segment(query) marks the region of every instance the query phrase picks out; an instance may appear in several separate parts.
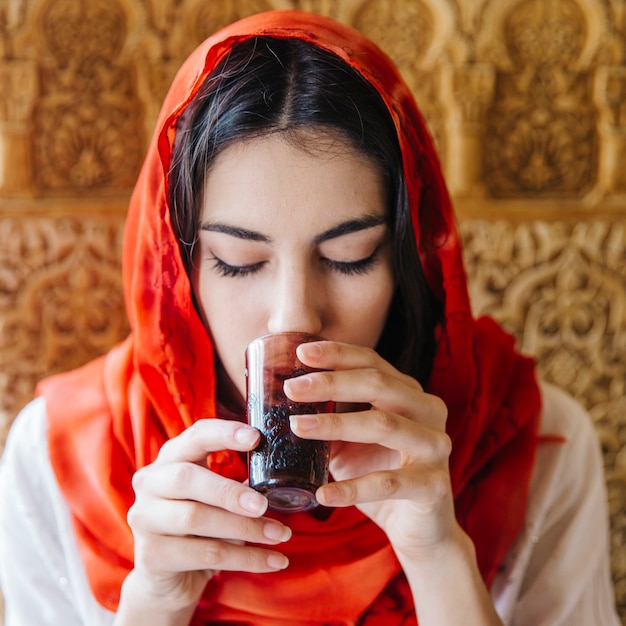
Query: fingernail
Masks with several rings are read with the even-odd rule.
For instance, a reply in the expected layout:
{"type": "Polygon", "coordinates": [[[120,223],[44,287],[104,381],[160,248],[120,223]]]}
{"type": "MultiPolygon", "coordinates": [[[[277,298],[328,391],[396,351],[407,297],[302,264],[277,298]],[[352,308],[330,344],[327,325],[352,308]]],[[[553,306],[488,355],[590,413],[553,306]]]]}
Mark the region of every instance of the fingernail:
{"type": "Polygon", "coordinates": [[[323,487],[323,501],[328,504],[336,503],[340,498],[340,493],[338,489],[333,485],[327,485],[323,487]]]}
{"type": "Polygon", "coordinates": [[[289,417],[290,421],[290,425],[292,429],[296,429],[301,431],[312,430],[319,426],[320,422],[318,416],[314,414],[308,415],[292,415],[289,417]]]}
{"type": "Polygon", "coordinates": [[[264,525],[263,533],[265,537],[271,540],[284,542],[290,539],[292,535],[292,531],[288,527],[274,523],[268,523],[264,525]]]}
{"type": "Polygon", "coordinates": [[[299,349],[303,350],[308,358],[316,359],[322,356],[322,349],[320,345],[316,343],[306,343],[300,345],[299,349]]]}
{"type": "Polygon", "coordinates": [[[268,566],[274,569],[280,570],[285,569],[289,565],[289,561],[284,555],[276,554],[270,554],[267,559],[268,566]]]}
{"type": "Polygon", "coordinates": [[[260,515],[265,512],[268,502],[266,498],[258,492],[252,491],[244,491],[239,498],[239,503],[242,508],[254,514],[260,515]]]}
{"type": "Polygon", "coordinates": [[[285,380],[285,386],[293,392],[306,392],[311,388],[312,384],[311,378],[308,376],[301,376],[296,378],[285,380]]]}
{"type": "Polygon", "coordinates": [[[236,431],[234,435],[235,440],[240,444],[247,447],[251,446],[255,443],[257,439],[259,434],[257,430],[249,427],[243,426],[236,431]]]}

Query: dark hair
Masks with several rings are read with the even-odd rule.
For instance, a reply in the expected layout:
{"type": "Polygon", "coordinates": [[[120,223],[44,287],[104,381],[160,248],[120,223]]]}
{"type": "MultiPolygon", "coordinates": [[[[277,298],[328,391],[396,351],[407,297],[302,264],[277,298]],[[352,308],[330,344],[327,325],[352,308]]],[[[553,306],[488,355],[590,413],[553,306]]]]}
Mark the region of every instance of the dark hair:
{"type": "Polygon", "coordinates": [[[238,43],[205,81],[178,123],[169,176],[169,196],[171,217],[187,272],[191,274],[194,244],[199,224],[204,183],[211,165],[224,148],[238,141],[278,132],[305,147],[303,130],[326,131],[343,140],[379,165],[388,188],[388,216],[394,254],[394,269],[397,285],[384,330],[376,350],[400,370],[415,377],[425,386],[429,378],[435,351],[435,327],[438,321],[440,307],[428,288],[418,256],[409,211],[400,150],[394,124],[381,97],[372,86],[340,58],[310,43],[299,40],[257,37],[238,43]]]}

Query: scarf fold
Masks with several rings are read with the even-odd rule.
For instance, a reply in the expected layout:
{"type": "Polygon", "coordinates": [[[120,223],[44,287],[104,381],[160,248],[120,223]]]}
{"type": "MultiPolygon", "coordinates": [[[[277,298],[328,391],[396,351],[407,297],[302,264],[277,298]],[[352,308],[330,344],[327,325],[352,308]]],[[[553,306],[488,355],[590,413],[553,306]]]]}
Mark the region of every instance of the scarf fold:
{"type": "MultiPolygon", "coordinates": [[[[444,314],[429,391],[442,397],[449,409],[448,431],[452,439],[451,473],[458,519],[475,543],[480,570],[488,586],[523,522],[537,440],[540,399],[532,362],[514,351],[513,340],[489,319],[472,318],[459,238],[452,207],[433,145],[410,91],[387,56],[360,33],[327,18],[299,11],[276,11],[254,15],[221,30],[198,47],[181,67],[165,100],[149,151],[130,202],[123,254],[124,288],[132,335],[108,354],[80,369],[42,381],[37,391],[47,399],[50,459],[57,479],[70,508],[78,544],[94,596],[105,607],[115,611],[119,601],[120,587],[133,562],[133,539],[125,516],[134,499],[130,481],[135,470],[153,461],[163,443],[201,418],[218,417],[213,351],[210,339],[193,306],[190,288],[170,221],[166,189],[176,122],[206,77],[238,41],[257,36],[304,39],[336,54],[364,77],[379,91],[396,125],[401,150],[417,247],[430,287],[443,306],[444,314]]],[[[354,508],[335,510],[326,521],[306,513],[288,516],[294,538],[283,547],[292,565],[285,571],[269,574],[221,573],[210,581],[193,623],[314,624],[335,623],[406,624],[408,592],[398,563],[383,532],[354,508]]],[[[238,480],[245,478],[247,470],[237,454],[213,455],[210,467],[238,480]]]]}

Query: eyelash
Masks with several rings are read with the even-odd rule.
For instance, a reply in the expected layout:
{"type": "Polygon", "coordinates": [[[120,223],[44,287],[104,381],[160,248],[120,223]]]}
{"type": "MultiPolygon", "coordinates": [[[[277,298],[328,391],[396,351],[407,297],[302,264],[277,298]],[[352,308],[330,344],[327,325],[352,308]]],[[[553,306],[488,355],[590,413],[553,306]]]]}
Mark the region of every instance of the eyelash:
{"type": "Polygon", "coordinates": [[[264,263],[260,263],[244,266],[232,266],[225,263],[220,259],[216,257],[213,257],[214,264],[214,268],[218,273],[219,275],[230,278],[243,277],[254,273],[260,269],[264,263]]]}
{"type": "Polygon", "coordinates": [[[332,270],[344,275],[350,276],[366,274],[373,267],[377,260],[377,255],[378,249],[376,249],[373,254],[368,257],[352,262],[341,262],[328,259],[323,259],[324,263],[332,270]]]}
{"type": "MultiPolygon", "coordinates": [[[[362,275],[367,273],[375,264],[378,259],[378,248],[368,257],[352,262],[342,262],[324,258],[322,260],[330,269],[346,276],[362,275]]],[[[244,277],[255,273],[265,264],[263,262],[245,266],[233,266],[226,263],[216,257],[212,257],[214,264],[214,268],[222,277],[235,278],[244,277]]]]}

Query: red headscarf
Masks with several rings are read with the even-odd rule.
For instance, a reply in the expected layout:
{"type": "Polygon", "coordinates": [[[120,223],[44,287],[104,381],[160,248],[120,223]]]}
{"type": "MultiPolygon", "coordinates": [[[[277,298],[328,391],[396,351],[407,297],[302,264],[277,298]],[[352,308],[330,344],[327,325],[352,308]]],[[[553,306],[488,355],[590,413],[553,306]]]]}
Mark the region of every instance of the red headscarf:
{"type": "MultiPolygon", "coordinates": [[[[74,372],[43,381],[39,390],[48,400],[50,460],[71,510],[77,539],[93,592],[101,605],[116,610],[121,583],[133,564],[133,540],[125,516],[134,499],[130,478],[137,469],[154,460],[162,444],[201,418],[217,415],[213,347],[192,302],[191,291],[170,221],[164,172],[168,172],[177,121],[205,78],[237,43],[254,36],[303,39],[339,56],[374,86],[384,100],[395,123],[401,147],[416,242],[430,287],[443,305],[444,317],[429,391],[443,397],[449,409],[448,430],[453,442],[451,472],[458,520],[475,542],[480,570],[489,585],[523,520],[536,447],[540,400],[532,363],[514,352],[513,341],[489,319],[474,320],[470,310],[460,242],[450,202],[433,145],[407,86],[389,59],[363,35],[329,19],[305,12],[279,11],[255,15],[225,28],[204,42],[181,67],[163,105],[157,129],[130,204],[124,247],[124,287],[132,335],[107,355],[74,372]]],[[[355,509],[337,509],[326,521],[304,512],[288,517],[295,536],[283,547],[292,565],[285,571],[269,574],[221,573],[210,582],[196,615],[197,623],[228,621],[266,624],[378,623],[391,626],[414,614],[408,589],[392,550],[381,530],[355,509]]],[[[212,468],[240,480],[247,472],[236,454],[214,455],[212,468]]]]}

